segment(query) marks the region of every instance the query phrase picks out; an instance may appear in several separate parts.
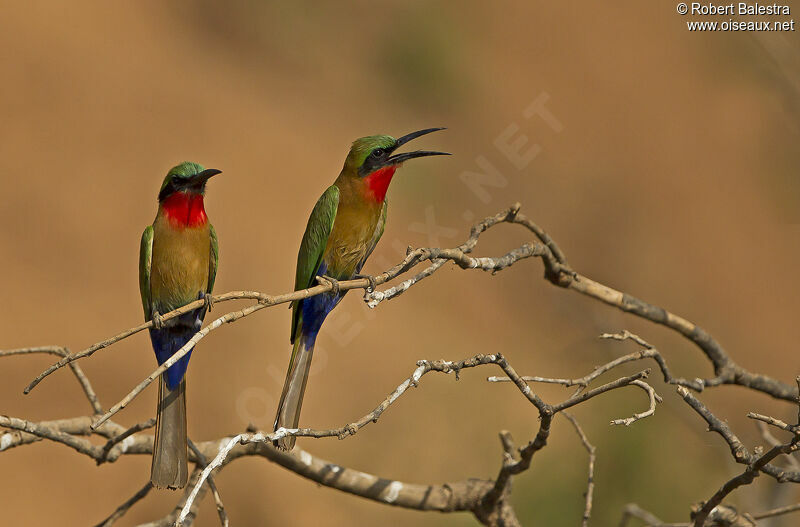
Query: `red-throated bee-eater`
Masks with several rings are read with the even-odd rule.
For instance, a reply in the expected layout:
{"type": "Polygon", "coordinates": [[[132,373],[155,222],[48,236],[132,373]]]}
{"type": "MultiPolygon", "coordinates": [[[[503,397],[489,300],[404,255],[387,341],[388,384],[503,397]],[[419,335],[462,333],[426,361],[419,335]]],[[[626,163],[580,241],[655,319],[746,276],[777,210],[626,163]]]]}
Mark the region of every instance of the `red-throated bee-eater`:
{"type": "MultiPolygon", "coordinates": [[[[204,193],[207,180],[221,171],[213,169],[206,169],[197,163],[184,162],[171,169],[165,178],[158,195],[159,206],[154,222],[144,230],[141,241],[139,275],[140,289],[145,319],[154,321],[149,333],[159,366],[186,344],[199,329],[209,306],[218,264],[218,246],[216,234],[204,211],[204,193]],[[207,299],[205,306],[164,322],[161,315],[199,299],[207,299]]],[[[187,458],[186,389],[185,375],[190,356],[190,352],[160,375],[156,430],[151,469],[151,482],[158,488],[178,489],[185,486],[188,476],[187,458]]]]}
{"type": "MultiPolygon", "coordinates": [[[[405,161],[418,157],[449,154],[442,152],[416,151],[392,155],[396,149],[413,139],[443,128],[431,128],[411,133],[397,139],[386,135],[369,136],[358,139],[353,143],[339,176],[318,200],[310,216],[299,250],[296,270],[295,291],[313,286],[318,276],[336,280],[347,280],[357,276],[384,232],[387,210],[386,193],[397,168],[405,161]]],[[[323,322],[345,294],[335,291],[294,302],[290,334],[293,347],[288,370],[275,421],[275,428],[296,428],[309,372],[316,338],[323,322]]],[[[292,449],[296,440],[292,435],[278,440],[276,445],[284,449],[292,449]]]]}

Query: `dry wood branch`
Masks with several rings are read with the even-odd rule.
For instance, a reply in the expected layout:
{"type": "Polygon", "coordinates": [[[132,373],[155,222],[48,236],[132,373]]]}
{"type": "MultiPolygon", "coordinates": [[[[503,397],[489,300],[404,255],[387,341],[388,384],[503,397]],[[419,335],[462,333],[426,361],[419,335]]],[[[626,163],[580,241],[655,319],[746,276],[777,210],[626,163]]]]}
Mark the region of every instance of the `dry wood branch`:
{"type": "Polygon", "coordinates": [[[754,519],[759,520],[772,517],[775,517],[790,513],[800,511],[800,503],[792,505],[778,508],[752,515],[754,519]]]}
{"type": "Polygon", "coordinates": [[[130,498],[122,504],[108,517],[96,525],[95,527],[111,527],[114,523],[125,515],[130,509],[134,505],[147,496],[153,487],[152,483],[148,481],[145,485],[130,498]]]}
{"type": "Polygon", "coordinates": [[[797,433],[800,431],[800,426],[796,425],[790,425],[778,419],[768,416],[751,412],[747,414],[747,417],[776,427],[788,432],[797,433]]]}
{"type": "Polygon", "coordinates": [[[268,306],[265,304],[256,304],[236,312],[232,312],[218,318],[203,328],[197,333],[181,348],[138,385],[126,396],[91,425],[95,428],[99,427],[107,420],[125,407],[140,393],[164,372],[181,358],[191,351],[196,344],[212,331],[219,328],[225,323],[231,323],[268,306]]]}
{"type": "MultiPolygon", "coordinates": [[[[704,419],[709,426],[709,431],[715,432],[721,436],[729,446],[732,456],[737,463],[748,465],[754,465],[759,458],[748,450],[726,423],[717,417],[701,402],[683,387],[678,387],[677,391],[684,401],[704,419]]],[[[794,471],[787,471],[768,463],[759,466],[760,470],[781,482],[789,481],[800,484],[800,472],[794,471]]]]}
{"type": "Polygon", "coordinates": [[[582,521],[582,527],[588,527],[589,522],[591,515],[593,501],[594,481],[594,469],[596,458],[596,448],[589,442],[587,437],[576,419],[570,413],[563,412],[564,417],[567,418],[574,428],[582,444],[589,454],[587,490],[585,494],[585,506],[582,521]]]}
{"type": "Polygon", "coordinates": [[[611,425],[620,425],[629,426],[633,423],[639,420],[650,416],[654,414],[657,402],[662,402],[661,398],[650,385],[640,380],[634,380],[631,384],[639,387],[646,391],[649,397],[650,404],[649,409],[644,412],[635,414],[631,417],[620,419],[611,420],[611,425]]]}
{"type": "MultiPolygon", "coordinates": [[[[95,414],[102,414],[103,410],[99,402],[96,394],[90,382],[78,364],[70,362],[69,365],[86,396],[95,414]]],[[[39,353],[56,355],[62,357],[62,360],[70,356],[68,348],[57,346],[43,346],[41,347],[36,347],[7,350],[0,350],[0,357],[16,355],[20,355],[35,354],[39,353]]]]}
{"type": "Polygon", "coordinates": [[[104,462],[114,462],[119,456],[124,447],[114,449],[114,447],[138,432],[154,427],[156,423],[156,418],[152,418],[144,422],[138,423],[123,432],[108,439],[102,450],[103,454],[102,459],[98,461],[98,465],[104,462]]]}
{"type": "Polygon", "coordinates": [[[660,526],[664,524],[660,519],[648,511],[645,510],[636,504],[631,503],[626,505],[623,509],[623,513],[618,527],[627,527],[628,523],[631,518],[636,518],[642,520],[649,526],[660,526]]]}
{"type": "MultiPolygon", "coordinates": [[[[702,380],[697,379],[691,380],[673,377],[662,354],[642,338],[624,329],[621,333],[605,333],[600,336],[601,339],[611,339],[619,341],[630,340],[642,345],[645,349],[622,356],[607,363],[596,367],[593,371],[584,377],[572,379],[564,379],[529,376],[524,376],[523,381],[560,384],[566,387],[578,386],[577,394],[595,379],[610,370],[626,363],[647,359],[653,359],[661,371],[666,383],[684,386],[700,392],[703,388],[702,380]]],[[[507,377],[494,376],[486,379],[490,382],[507,382],[511,380],[507,377]]]]}
{"type": "Polygon", "coordinates": [[[296,429],[281,428],[272,433],[252,433],[240,434],[222,443],[216,456],[202,471],[186,502],[177,522],[180,526],[188,515],[201,487],[214,470],[223,466],[235,446],[256,443],[270,446],[275,440],[288,436],[320,438],[329,437],[346,438],[372,422],[376,422],[382,413],[412,386],[416,386],[424,375],[430,372],[451,373],[458,375],[462,370],[494,363],[510,376],[518,380],[518,387],[524,396],[539,410],[542,424],[536,438],[516,455],[510,455],[511,462],[505,462],[493,489],[482,498],[480,506],[473,510],[478,516],[500,514],[505,516],[505,521],[511,521],[512,511],[499,503],[507,497],[510,477],[527,469],[533,453],[545,445],[552,416],[556,413],[614,389],[638,382],[647,375],[646,371],[622,378],[580,395],[575,396],[555,406],[551,406],[542,401],[518,375],[501,354],[489,355],[479,355],[460,361],[419,361],[414,372],[380,403],[374,410],[357,420],[338,428],[322,430],[304,428],[296,429]]]}
{"type": "Polygon", "coordinates": [[[748,466],[744,472],[728,481],[707,501],[702,506],[693,517],[694,523],[694,527],[703,527],[706,520],[714,509],[719,505],[725,497],[738,487],[745,485],[749,485],[765,466],[773,459],[779,455],[794,452],[798,447],[796,443],[800,440],[800,436],[796,436],[790,443],[773,447],[767,452],[756,459],[753,463],[748,466]]]}
{"type": "MultiPolygon", "coordinates": [[[[223,527],[229,527],[229,520],[219,492],[213,477],[209,475],[207,478],[208,485],[214,499],[221,525],[223,527]]],[[[208,466],[208,462],[202,451],[200,451],[191,439],[188,439],[188,446],[195,455],[198,462],[197,467],[204,470],[208,466]]]]}
{"type": "MultiPolygon", "coordinates": [[[[329,281],[303,290],[277,295],[251,291],[235,291],[211,297],[215,304],[237,299],[255,303],[218,317],[193,336],[192,340],[105,414],[86,376],[74,362],[151,327],[151,322],[137,325],[74,354],[59,346],[0,351],[0,357],[20,354],[49,353],[62,357],[28,384],[25,394],[53,372],[69,364],[92,407],[92,415],[39,423],[0,415],[0,426],[9,430],[0,435],[0,451],[45,439],[63,444],[99,463],[112,462],[123,455],[152,453],[153,436],[141,433],[151,425],[149,421],[127,428],[109,420],[157,377],[207,335],[225,325],[270,307],[337,290],[364,289],[364,299],[371,308],[398,296],[451,261],[463,269],[477,269],[495,273],[529,257],[541,258],[546,280],[675,331],[696,345],[710,362],[715,376],[704,379],[673,378],[661,353],[643,339],[626,331],[601,337],[624,341],[629,340],[644,348],[599,366],[583,377],[576,379],[519,376],[501,354],[479,355],[459,362],[420,361],[413,373],[368,414],[338,429],[281,429],[271,434],[256,431],[192,445],[193,472],[183,497],[169,515],[149,525],[191,524],[203,495],[211,489],[223,526],[228,520],[211,473],[244,456],[261,456],[319,484],[375,501],[418,510],[471,511],[483,525],[520,525],[509,501],[512,477],[530,468],[532,456],[547,444],[554,415],[609,391],[631,385],[646,391],[651,402],[648,410],[612,423],[628,425],[653,413],[660,398],[646,381],[648,369],[589,390],[589,385],[601,375],[621,365],[644,359],[654,359],[667,383],[677,385],[680,396],[727,442],[736,461],[748,467],[697,510],[709,521],[741,522],[749,518],[720,503],[731,490],[748,483],[761,471],[781,481],[800,482],[800,471],[783,471],[769,461],[794,449],[799,427],[756,413],[750,417],[794,434],[792,443],[775,445],[767,454],[750,453],[726,424],[711,413],[687,388],[696,391],[732,383],[795,403],[799,389],[767,376],[750,372],[737,365],[715,339],[691,321],[588,278],[571,269],[563,252],[544,230],[519,213],[519,203],[474,225],[466,241],[457,247],[410,249],[400,263],[378,275],[334,283],[329,281]],[[501,433],[503,461],[495,481],[472,479],[437,485],[421,485],[390,480],[322,460],[298,448],[288,454],[272,447],[271,440],[284,435],[346,438],[371,422],[377,421],[386,409],[429,372],[454,373],[457,379],[460,370],[490,364],[501,368],[505,377],[491,377],[492,382],[511,381],[538,412],[539,428],[533,438],[518,449],[507,432],[501,433]],[[479,257],[471,255],[483,232],[502,223],[518,224],[535,237],[497,257],[479,257]],[[578,387],[571,397],[557,404],[546,403],[529,387],[528,382],[546,382],[578,387]],[[380,292],[374,289],[413,270],[425,262],[430,263],[405,280],[380,292]],[[94,434],[107,440],[98,446],[86,437],[94,434]],[[719,504],[705,511],[715,499],[719,504]]],[[[592,507],[594,451],[579,426],[572,422],[590,456],[589,479],[583,523],[588,523],[592,507]]],[[[146,485],[101,524],[110,525],[150,492],[146,485]]],[[[166,321],[204,305],[203,299],[161,316],[166,321]]],[[[634,516],[661,524],[657,518],[631,505],[623,519],[634,516]]]]}
{"type": "MultiPolygon", "coordinates": [[[[508,499],[510,476],[528,468],[531,456],[546,443],[554,407],[546,404],[520,378],[501,354],[485,356],[480,355],[461,361],[420,361],[412,374],[369,414],[341,428],[328,430],[281,430],[276,433],[241,435],[221,443],[213,441],[198,444],[194,450],[193,460],[199,464],[192,477],[193,485],[172,513],[154,525],[169,525],[180,517],[186,526],[192,522],[197,503],[203,493],[203,484],[214,470],[243,455],[261,455],[320,483],[385,503],[424,510],[470,510],[488,526],[502,520],[508,525],[518,525],[508,499]],[[458,375],[461,370],[494,363],[517,381],[521,393],[544,414],[546,424],[528,445],[510,456],[512,462],[501,470],[504,480],[499,488],[496,481],[469,480],[438,486],[418,485],[388,480],[319,460],[306,452],[297,450],[291,454],[282,453],[271,446],[271,440],[289,434],[310,437],[344,437],[375,420],[411,386],[415,386],[425,374],[432,371],[458,375]],[[214,460],[206,466],[203,457],[214,456],[214,460]],[[375,483],[386,482],[377,494],[375,483]]],[[[152,425],[149,421],[126,428],[110,421],[93,430],[91,418],[87,416],[48,424],[24,422],[10,418],[0,424],[25,430],[27,434],[33,434],[69,445],[100,463],[114,461],[122,454],[146,454],[152,452],[152,437],[139,433],[152,425]],[[101,434],[108,439],[105,445],[96,447],[78,435],[101,434]]],[[[644,375],[643,371],[567,400],[556,406],[567,408],[618,387],[626,386],[644,375]]],[[[149,491],[143,489],[103,522],[115,521],[149,491]]]]}
{"type": "MultiPolygon", "coordinates": [[[[779,440],[772,435],[768,426],[763,422],[757,422],[757,425],[763,437],[767,442],[771,446],[777,446],[783,444],[779,440]]],[[[793,455],[788,455],[786,458],[788,463],[794,471],[800,471],[800,461],[798,461],[797,457],[793,455]]]]}

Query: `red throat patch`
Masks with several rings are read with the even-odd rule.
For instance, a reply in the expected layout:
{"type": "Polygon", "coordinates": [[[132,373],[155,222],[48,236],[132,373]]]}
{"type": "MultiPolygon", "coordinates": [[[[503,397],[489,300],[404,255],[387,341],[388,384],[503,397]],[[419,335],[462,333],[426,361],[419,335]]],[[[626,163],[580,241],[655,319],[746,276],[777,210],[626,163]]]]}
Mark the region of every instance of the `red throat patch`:
{"type": "Polygon", "coordinates": [[[365,178],[365,181],[368,195],[379,202],[383,202],[385,198],[389,185],[398,166],[396,165],[392,165],[380,169],[372,173],[365,178]]]}
{"type": "Polygon", "coordinates": [[[204,207],[203,195],[183,192],[174,192],[163,201],[161,205],[164,212],[171,225],[178,228],[197,227],[207,224],[207,217],[204,207]]]}

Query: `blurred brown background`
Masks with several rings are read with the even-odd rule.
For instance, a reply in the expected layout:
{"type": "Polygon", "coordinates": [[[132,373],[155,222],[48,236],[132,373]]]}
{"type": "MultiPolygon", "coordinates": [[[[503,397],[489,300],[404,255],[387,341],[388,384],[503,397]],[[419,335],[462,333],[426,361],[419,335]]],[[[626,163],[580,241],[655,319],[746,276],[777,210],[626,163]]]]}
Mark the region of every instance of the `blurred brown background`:
{"type": "MultiPolygon", "coordinates": [[[[0,263],[0,348],[63,343],[75,351],[141,321],[136,262],[141,231],[155,216],[157,188],[168,168],[185,159],[225,170],[209,187],[206,207],[220,237],[221,263],[216,290],[252,289],[275,293],[291,290],[297,246],[314,201],[336,177],[352,138],[375,133],[398,135],[429,126],[449,126],[415,146],[453,151],[454,157],[409,162],[392,184],[389,226],[366,271],[378,272],[398,259],[398,247],[460,244],[472,222],[520,200],[524,212],[552,233],[578,271],[684,315],[713,333],[741,365],[791,382],[800,371],[797,263],[800,259],[797,34],[690,33],[671,2],[560,3],[406,2],[323,4],[207,1],[197,2],[76,3],[46,2],[5,3],[0,21],[0,182],[0,263]],[[526,137],[542,151],[520,170],[494,144],[504,131],[526,137]],[[491,161],[506,181],[478,196],[459,177],[476,168],[479,155],[491,161]],[[540,96],[562,128],[522,114],[540,96]]],[[[459,359],[477,353],[503,351],[522,374],[577,376],[633,347],[596,340],[598,333],[628,328],[659,346],[679,376],[711,375],[698,350],[666,331],[541,281],[541,263],[529,260],[495,276],[449,268],[371,313],[352,293],[324,329],[302,416],[306,426],[336,427],[370,410],[424,358],[459,359]]],[[[301,445],[324,458],[383,476],[421,483],[494,476],[501,460],[497,431],[509,428],[520,442],[535,431],[536,415],[512,387],[486,384],[487,369],[452,377],[430,376],[380,420],[346,441],[301,439],[301,445]]],[[[608,422],[646,407],[639,391],[617,391],[575,411],[598,450],[594,524],[614,525],[624,504],[634,500],[669,521],[686,520],[690,503],[707,497],[739,470],[723,443],[654,375],[655,385],[666,400],[654,416],[629,428],[610,428],[608,422]]],[[[242,431],[248,423],[270,427],[288,356],[289,312],[275,307],[214,333],[195,351],[189,373],[189,436],[201,441],[242,431]]],[[[62,446],[39,443],[0,454],[0,504],[5,522],[16,525],[87,525],[101,520],[147,480],[150,459],[132,456],[102,467],[62,446]]],[[[322,488],[262,460],[246,459],[231,465],[216,479],[234,525],[474,525],[472,516],[427,514],[395,509],[322,488]]],[[[558,419],[548,448],[535,456],[533,468],[515,481],[514,500],[524,524],[575,525],[581,516],[587,457],[567,423],[558,419]]],[[[44,357],[11,357],[0,363],[0,413],[37,420],[82,415],[89,408],[69,372],[59,372],[26,397],[22,387],[51,361],[44,357]]],[[[120,398],[156,365],[145,333],[81,362],[107,407],[120,398]]],[[[791,419],[795,409],[733,387],[702,393],[702,399],[752,445],[762,442],[745,413],[751,410],[791,419]]],[[[772,503],[773,480],[762,478],[730,501],[751,513],[797,500],[793,488],[772,503]]],[[[166,515],[179,495],[155,491],[120,523],[130,525],[166,515]]],[[[504,226],[487,234],[477,253],[493,256],[526,240],[523,231],[504,226]]],[[[152,417],[157,393],[151,389],[115,419],[128,425],[152,417]]],[[[213,526],[219,522],[207,497],[196,525],[213,526]]],[[[550,387],[539,392],[553,402],[570,392],[550,387]]]]}

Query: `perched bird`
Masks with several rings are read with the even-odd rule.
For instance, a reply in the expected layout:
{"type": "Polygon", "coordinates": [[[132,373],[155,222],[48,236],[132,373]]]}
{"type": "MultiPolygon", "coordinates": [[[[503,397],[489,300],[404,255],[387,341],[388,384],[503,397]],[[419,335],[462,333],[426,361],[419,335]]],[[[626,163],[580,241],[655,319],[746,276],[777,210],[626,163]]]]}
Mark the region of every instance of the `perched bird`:
{"type": "MultiPolygon", "coordinates": [[[[398,139],[385,135],[362,137],[353,143],[339,176],[318,200],[308,221],[297,258],[295,291],[314,286],[318,276],[334,281],[356,278],[384,232],[387,210],[386,192],[395,172],[404,161],[418,157],[449,154],[443,152],[417,151],[391,155],[396,149],[413,139],[443,128],[431,128],[411,133],[398,139]]],[[[288,370],[275,421],[275,428],[296,428],[309,372],[316,338],[324,320],[346,293],[335,289],[331,292],[297,301],[293,305],[290,339],[293,347],[288,370]]],[[[290,436],[277,440],[276,446],[288,450],[294,447],[295,438],[290,436]]]]}
{"type": "MultiPolygon", "coordinates": [[[[218,264],[218,246],[216,234],[204,211],[204,194],[207,180],[222,171],[207,169],[196,163],[184,162],[171,169],[165,178],[158,195],[159,207],[153,224],[145,229],[141,239],[139,277],[141,297],[146,320],[153,320],[153,326],[149,331],[152,344],[159,366],[189,341],[198,330],[209,307],[218,264]],[[199,299],[206,299],[206,305],[167,321],[162,321],[161,315],[199,299]]],[[[151,482],[158,488],[178,489],[185,486],[188,476],[187,458],[186,387],[185,374],[190,356],[189,352],[160,376],[155,440],[151,468],[151,482]]]]}

